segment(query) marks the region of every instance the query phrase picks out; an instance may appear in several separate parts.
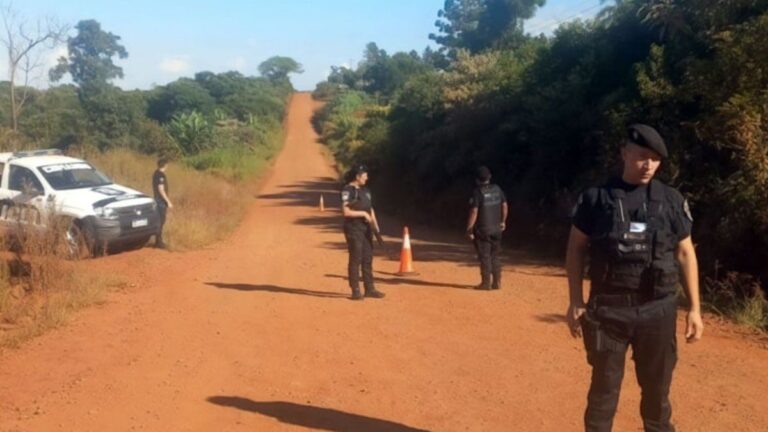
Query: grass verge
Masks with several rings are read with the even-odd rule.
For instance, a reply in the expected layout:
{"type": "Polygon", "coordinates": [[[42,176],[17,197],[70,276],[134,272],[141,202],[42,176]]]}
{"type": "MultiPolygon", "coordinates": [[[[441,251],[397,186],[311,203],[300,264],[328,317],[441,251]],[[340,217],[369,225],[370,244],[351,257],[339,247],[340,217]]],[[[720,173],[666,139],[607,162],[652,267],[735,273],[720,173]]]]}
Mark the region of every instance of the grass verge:
{"type": "Polygon", "coordinates": [[[743,273],[731,272],[720,280],[706,280],[703,286],[703,306],[710,311],[734,321],[738,324],[764,331],[768,331],[768,300],[756,277],[743,273]]]}

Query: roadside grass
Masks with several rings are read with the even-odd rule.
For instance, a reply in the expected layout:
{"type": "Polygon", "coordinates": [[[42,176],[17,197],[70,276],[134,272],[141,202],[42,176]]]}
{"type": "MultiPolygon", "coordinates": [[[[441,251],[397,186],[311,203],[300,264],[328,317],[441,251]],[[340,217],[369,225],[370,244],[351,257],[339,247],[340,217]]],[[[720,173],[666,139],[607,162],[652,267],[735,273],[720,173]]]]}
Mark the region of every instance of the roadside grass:
{"type": "MultiPolygon", "coordinates": [[[[276,150],[268,152],[240,152],[236,150],[218,149],[195,157],[195,161],[204,171],[190,167],[186,160],[170,163],[167,171],[169,195],[174,207],[169,210],[164,234],[173,250],[188,250],[202,247],[224,238],[232,232],[242,218],[253,198],[249,185],[258,175],[264,172],[276,150]]],[[[156,166],[156,158],[125,150],[114,150],[107,152],[86,156],[90,162],[118,183],[134,188],[152,196],[151,178],[156,166]]]]}
{"type": "Polygon", "coordinates": [[[27,340],[66,323],[71,313],[80,308],[102,302],[108,292],[125,284],[118,276],[83,272],[75,268],[76,263],[64,259],[66,252],[62,239],[68,223],[58,219],[46,221],[49,230],[41,231],[36,226],[19,223],[11,236],[10,231],[5,233],[3,249],[10,251],[0,254],[0,348],[14,348],[27,340]]]}
{"type": "MultiPolygon", "coordinates": [[[[67,323],[72,313],[82,308],[103,303],[108,293],[125,288],[126,282],[118,277],[98,274],[86,274],[70,269],[70,271],[61,273],[62,278],[54,285],[42,291],[31,288],[26,281],[3,277],[0,283],[0,348],[16,348],[26,341],[67,323]]],[[[3,267],[8,268],[5,261],[3,267]]]]}
{"type": "MultiPolygon", "coordinates": [[[[74,312],[82,308],[102,303],[110,292],[125,288],[127,282],[119,276],[87,271],[81,265],[63,258],[61,229],[66,228],[60,222],[48,222],[55,227],[42,233],[22,229],[13,238],[12,244],[2,244],[0,255],[0,349],[18,347],[26,341],[66,323],[74,312]]],[[[273,132],[268,144],[244,149],[234,146],[219,148],[171,163],[168,168],[169,192],[174,208],[169,211],[164,236],[173,250],[186,250],[204,247],[229,235],[240,222],[254,195],[251,185],[265,170],[280,148],[282,132],[273,132]]],[[[88,151],[73,155],[87,160],[118,183],[152,195],[151,179],[156,166],[156,158],[125,149],[117,149],[106,152],[88,151]]]]}
{"type": "Polygon", "coordinates": [[[768,300],[756,277],[743,273],[731,272],[720,280],[707,279],[702,286],[703,307],[712,312],[727,318],[739,324],[762,331],[768,331],[768,300]]]}

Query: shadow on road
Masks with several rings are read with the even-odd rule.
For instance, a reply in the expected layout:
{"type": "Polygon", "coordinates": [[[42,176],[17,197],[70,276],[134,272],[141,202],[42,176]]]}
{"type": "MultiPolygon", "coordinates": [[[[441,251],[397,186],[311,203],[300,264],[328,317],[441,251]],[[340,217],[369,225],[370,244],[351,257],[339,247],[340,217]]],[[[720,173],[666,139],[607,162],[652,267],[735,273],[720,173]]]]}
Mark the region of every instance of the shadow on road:
{"type": "MultiPolygon", "coordinates": [[[[277,193],[257,195],[258,199],[273,200],[278,206],[295,206],[311,208],[313,214],[307,214],[295,220],[294,224],[313,227],[324,233],[338,233],[339,241],[325,242],[322,247],[333,250],[346,251],[347,247],[343,234],[343,218],[340,213],[341,206],[340,191],[342,186],[337,179],[329,177],[315,177],[314,179],[280,186],[281,192],[277,193]],[[318,208],[321,194],[324,198],[325,212],[321,213],[318,208]]],[[[477,266],[476,253],[472,244],[464,238],[462,231],[444,229],[420,225],[410,225],[410,231],[414,261],[419,262],[450,262],[465,266],[477,266]]],[[[501,256],[506,266],[512,266],[516,272],[532,275],[564,276],[559,260],[534,258],[528,251],[517,249],[504,249],[501,256]]],[[[380,213],[378,216],[382,233],[386,237],[385,248],[375,247],[375,253],[397,261],[400,252],[402,231],[404,221],[400,221],[380,213]]],[[[512,231],[507,236],[514,235],[512,231]]]]}
{"type": "MultiPolygon", "coordinates": [[[[411,278],[403,277],[384,278],[378,277],[374,277],[374,282],[390,285],[412,285],[417,286],[440,287],[447,288],[468,289],[472,289],[473,285],[462,284],[431,282],[411,278]]],[[[348,276],[333,274],[326,274],[325,277],[347,280],[348,276]]],[[[393,274],[381,272],[376,272],[376,273],[393,275],[393,274]]]]}
{"type": "Polygon", "coordinates": [[[550,314],[546,314],[536,315],[535,317],[538,321],[546,323],[557,324],[566,323],[567,319],[565,315],[561,314],[552,313],[550,314]]]}
{"type": "Polygon", "coordinates": [[[316,177],[314,180],[279,186],[284,192],[257,195],[257,199],[265,199],[278,201],[278,205],[289,206],[300,206],[317,208],[319,205],[319,201],[321,194],[323,196],[325,207],[329,209],[339,209],[341,204],[340,197],[341,184],[336,179],[329,177],[316,177]]]}
{"type": "Polygon", "coordinates": [[[316,291],[299,288],[289,288],[266,284],[260,285],[238,283],[206,282],[206,285],[213,286],[222,289],[229,289],[241,291],[278,293],[302,295],[326,298],[346,298],[345,294],[321,291],[316,291]]]}
{"type": "Polygon", "coordinates": [[[214,396],[207,399],[210,403],[225,407],[233,408],[272,417],[283,423],[304,427],[315,430],[338,432],[428,432],[427,430],[414,428],[395,422],[354,414],[332,409],[278,401],[254,401],[246,398],[233,396],[214,396]]]}

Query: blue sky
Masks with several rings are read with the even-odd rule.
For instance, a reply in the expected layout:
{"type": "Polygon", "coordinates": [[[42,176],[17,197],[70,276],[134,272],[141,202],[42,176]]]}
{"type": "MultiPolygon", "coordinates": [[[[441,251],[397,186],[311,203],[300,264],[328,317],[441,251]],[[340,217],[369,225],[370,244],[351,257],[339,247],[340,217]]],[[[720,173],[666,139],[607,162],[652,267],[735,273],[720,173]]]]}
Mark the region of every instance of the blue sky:
{"type": "MultiPolygon", "coordinates": [[[[29,21],[48,15],[74,26],[81,19],[95,19],[101,23],[102,28],[119,36],[130,56],[118,64],[124,68],[125,79],[114,82],[125,89],[148,89],[203,70],[218,72],[237,70],[247,75],[258,75],[257,64],[274,55],[284,55],[292,57],[304,65],[305,73],[291,77],[296,88],[308,91],[326,77],[331,65],[355,65],[361,58],[365,45],[372,40],[389,52],[415,49],[420,53],[430,42],[428,34],[435,31],[434,23],[444,0],[206,0],[165,1],[129,0],[17,0],[12,7],[29,21]]],[[[548,0],[547,5],[525,26],[535,32],[549,33],[561,22],[579,17],[584,18],[592,16],[600,10],[601,0],[548,0]]],[[[51,65],[64,52],[61,46],[57,52],[46,52],[45,59],[51,65]]],[[[7,76],[6,59],[0,59],[0,74],[7,76]]],[[[45,87],[47,78],[41,77],[35,85],[45,87]]]]}

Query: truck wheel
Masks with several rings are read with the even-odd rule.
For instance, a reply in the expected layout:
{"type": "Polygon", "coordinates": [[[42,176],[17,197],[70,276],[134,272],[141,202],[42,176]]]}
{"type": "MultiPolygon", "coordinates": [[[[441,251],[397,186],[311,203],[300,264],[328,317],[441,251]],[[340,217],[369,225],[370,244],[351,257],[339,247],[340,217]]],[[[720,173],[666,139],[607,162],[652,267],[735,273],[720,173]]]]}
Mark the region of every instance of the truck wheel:
{"type": "Polygon", "coordinates": [[[93,231],[89,224],[75,220],[70,223],[67,230],[64,233],[64,244],[66,257],[73,260],[84,259],[92,257],[95,253],[95,245],[93,231]]]}

